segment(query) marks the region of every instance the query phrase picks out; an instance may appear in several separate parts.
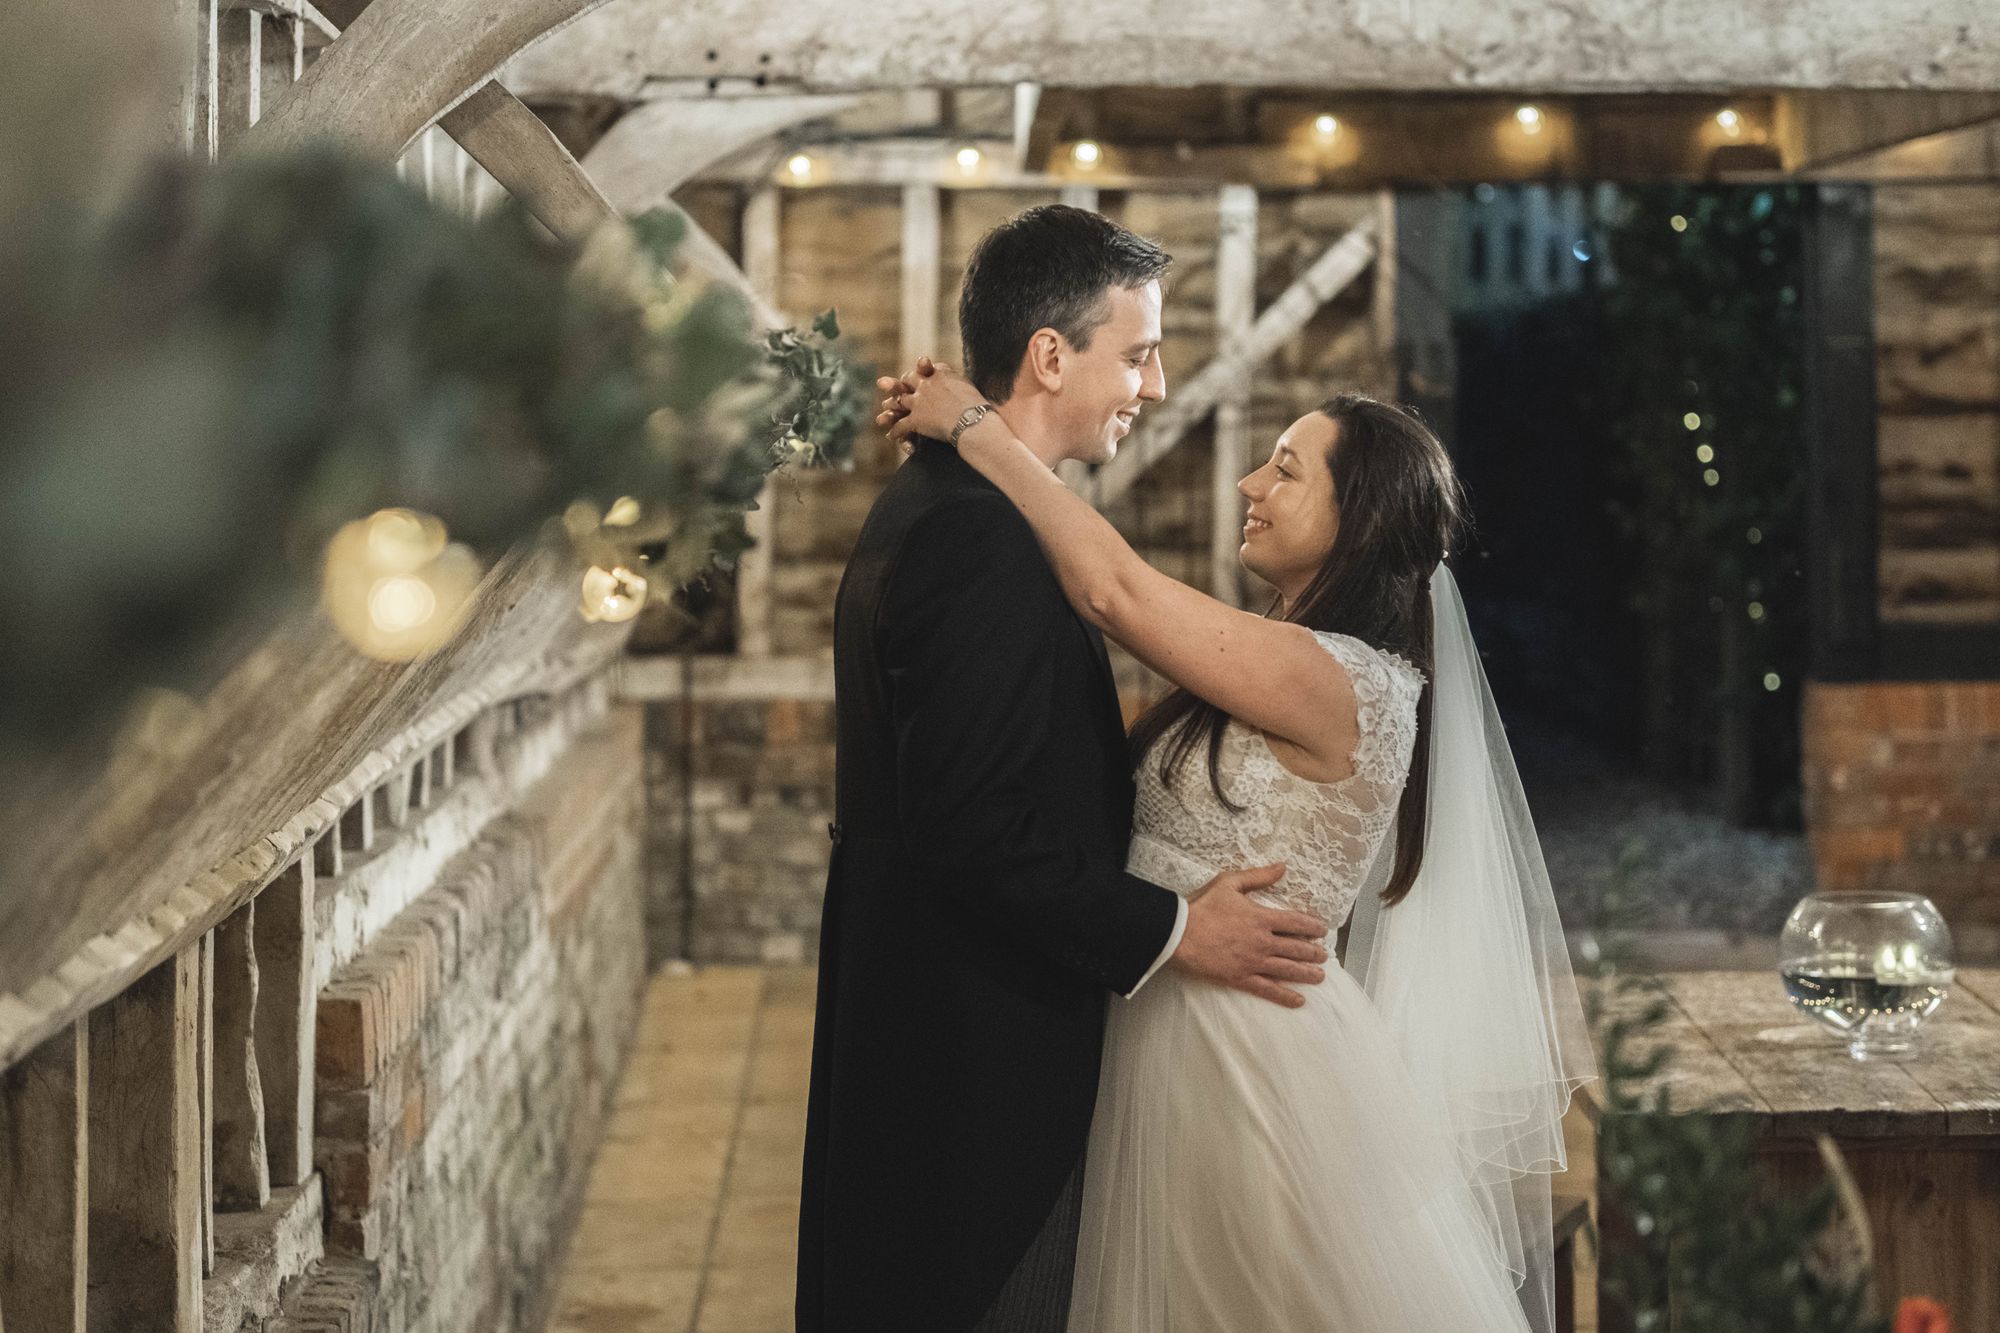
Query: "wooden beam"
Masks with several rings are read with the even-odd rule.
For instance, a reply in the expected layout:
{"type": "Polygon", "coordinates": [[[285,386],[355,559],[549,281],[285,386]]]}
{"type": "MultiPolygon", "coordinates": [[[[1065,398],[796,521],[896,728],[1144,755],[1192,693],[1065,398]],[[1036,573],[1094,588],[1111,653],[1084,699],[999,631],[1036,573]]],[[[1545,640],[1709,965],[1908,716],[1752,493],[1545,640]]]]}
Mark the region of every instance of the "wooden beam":
{"type": "Polygon", "coordinates": [[[1009,84],[1031,79],[1052,87],[1237,85],[1249,87],[1380,88],[1445,93],[1476,87],[1554,92],[1641,92],[1813,86],[1990,89],[2000,85],[2000,43],[1979,0],[1893,0],[1886,8],[1838,0],[1803,0],[1759,9],[1724,0],[1680,0],[1665,11],[1656,0],[1612,0],[1555,10],[1541,0],[1433,0],[1421,5],[1298,5],[1285,0],[1193,0],[1128,4],[1084,23],[1064,0],[1027,0],[998,9],[986,0],[833,0],[813,6],[776,6],[761,0],[719,0],[693,7],[670,0],[628,0],[566,27],[522,56],[508,73],[511,84],[532,96],[585,93],[635,98],[651,80],[763,77],[776,85],[813,90],[1009,84]],[[1128,37],[1109,59],[1105,36],[1113,24],[1128,37]]]}
{"type": "Polygon", "coordinates": [[[1794,92],[1776,98],[1774,136],[1785,170],[1792,172],[1824,171],[1847,161],[1909,141],[2000,119],[2000,92],[1794,92]]]}
{"type": "Polygon", "coordinates": [[[8,1311],[7,1326],[17,1333],[83,1333],[86,1319],[88,1212],[88,1153],[89,1055],[87,1022],[78,1022],[41,1045],[20,1062],[0,1074],[0,1308],[8,1311]]]}
{"type": "Polygon", "coordinates": [[[93,1333],[199,1333],[202,1328],[201,1146],[197,1036],[200,1013],[198,944],[163,962],[89,1017],[89,1264],[88,1324],[93,1333]]]}
{"type": "MultiPolygon", "coordinates": [[[[1250,459],[1250,377],[1246,370],[1222,386],[1216,407],[1211,496],[1210,586],[1215,597],[1234,605],[1243,604],[1240,555],[1243,502],[1237,488],[1250,459]]],[[[1218,354],[1247,340],[1254,325],[1257,254],[1258,194],[1251,186],[1224,186],[1218,201],[1218,242],[1216,268],[1215,322],[1218,354]]]]}
{"type": "Polygon", "coordinates": [[[264,1100],[256,1035],[260,993],[259,964],[255,947],[257,899],[251,900],[216,928],[214,938],[213,1081],[211,1089],[213,1185],[214,1206],[223,1211],[258,1210],[270,1202],[271,1186],[265,1133],[264,1100]]]}
{"type": "Polygon", "coordinates": [[[1141,418],[1141,429],[1112,462],[1098,471],[1101,504],[1116,503],[1156,461],[1170,453],[1191,427],[1213,410],[1233,381],[1254,372],[1283,342],[1296,335],[1322,306],[1368,268],[1376,255],[1375,219],[1366,219],[1328,248],[1255,322],[1245,338],[1223,349],[1176,394],[1141,418]]]}
{"type": "Polygon", "coordinates": [[[316,879],[313,856],[301,855],[259,895],[254,923],[260,986],[255,1015],[255,1044],[262,1096],[269,1182],[278,1189],[302,1184],[312,1173],[314,1111],[312,1075],[315,1049],[314,943],[316,879]]]}
{"type": "Polygon", "coordinates": [[[832,116],[856,103],[856,97],[816,95],[717,99],[665,99],[643,103],[621,116],[583,158],[581,166],[616,211],[628,217],[672,204],[672,195],[686,182],[715,163],[754,146],[769,146],[774,137],[800,124],[832,116]]]}

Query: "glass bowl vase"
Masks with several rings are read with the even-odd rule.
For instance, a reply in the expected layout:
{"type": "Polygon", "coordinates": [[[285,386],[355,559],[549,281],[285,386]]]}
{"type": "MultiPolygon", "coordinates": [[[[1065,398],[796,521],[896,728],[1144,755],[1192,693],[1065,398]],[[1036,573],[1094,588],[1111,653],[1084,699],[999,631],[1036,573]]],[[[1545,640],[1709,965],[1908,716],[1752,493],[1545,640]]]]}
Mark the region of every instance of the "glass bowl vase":
{"type": "Polygon", "coordinates": [[[1932,903],[1921,894],[1886,891],[1832,891],[1810,893],[1795,906],[1780,934],[1778,970],[1794,1007],[1845,1040],[1849,1055],[1856,1060],[1901,1058],[1915,1052],[1918,1027],[1940,1006],[1955,975],[1950,929],[1932,903]]]}

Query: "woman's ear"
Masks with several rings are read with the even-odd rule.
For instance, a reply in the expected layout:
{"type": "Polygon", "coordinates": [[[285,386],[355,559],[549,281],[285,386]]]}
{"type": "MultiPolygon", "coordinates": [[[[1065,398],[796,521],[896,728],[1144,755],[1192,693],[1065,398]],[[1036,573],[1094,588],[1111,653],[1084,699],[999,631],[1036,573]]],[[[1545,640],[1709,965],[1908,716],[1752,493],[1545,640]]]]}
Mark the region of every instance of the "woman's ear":
{"type": "Polygon", "coordinates": [[[1059,392],[1062,386],[1067,348],[1065,341],[1055,330],[1046,327],[1036,331],[1031,337],[1026,354],[1028,370],[1043,391],[1051,393],[1059,392]]]}

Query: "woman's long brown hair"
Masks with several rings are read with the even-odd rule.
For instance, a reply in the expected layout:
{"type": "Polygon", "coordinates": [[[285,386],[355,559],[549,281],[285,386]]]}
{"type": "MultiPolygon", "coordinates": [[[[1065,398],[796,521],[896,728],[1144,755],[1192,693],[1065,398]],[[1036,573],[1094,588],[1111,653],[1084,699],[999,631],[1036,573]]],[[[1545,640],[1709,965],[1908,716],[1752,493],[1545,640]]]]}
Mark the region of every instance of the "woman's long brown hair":
{"type": "MultiPolygon", "coordinates": [[[[1433,695],[1430,679],[1435,659],[1429,580],[1439,560],[1454,550],[1467,518],[1463,492],[1444,446],[1422,420],[1407,409],[1356,393],[1341,393],[1316,409],[1338,427],[1329,458],[1338,523],[1333,545],[1314,578],[1284,618],[1314,630],[1343,633],[1405,658],[1425,672],[1412,767],[1397,809],[1395,864],[1382,898],[1392,904],[1407,894],[1420,868],[1428,810],[1428,743],[1433,695]]],[[[1134,764],[1143,763],[1157,742],[1169,737],[1158,760],[1168,781],[1204,742],[1210,783],[1218,800],[1231,811],[1241,811],[1222,789],[1217,766],[1228,714],[1179,687],[1141,715],[1129,737],[1134,764]]]]}

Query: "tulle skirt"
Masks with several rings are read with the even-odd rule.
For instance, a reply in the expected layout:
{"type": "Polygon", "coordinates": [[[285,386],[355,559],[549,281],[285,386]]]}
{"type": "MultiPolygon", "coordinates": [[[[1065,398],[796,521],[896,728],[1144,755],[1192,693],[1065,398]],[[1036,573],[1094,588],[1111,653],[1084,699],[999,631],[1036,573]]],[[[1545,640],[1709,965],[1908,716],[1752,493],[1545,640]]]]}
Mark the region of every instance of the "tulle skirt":
{"type": "Polygon", "coordinates": [[[1111,1000],[1104,1061],[1085,1169],[1085,1193],[1069,1333],[1525,1333],[1528,1327],[1515,1288],[1434,1112],[1420,1105],[1389,1034],[1369,998],[1347,974],[1331,966],[1324,984],[1304,988],[1307,1004],[1294,1011],[1163,968],[1132,1000],[1111,1000]]]}

